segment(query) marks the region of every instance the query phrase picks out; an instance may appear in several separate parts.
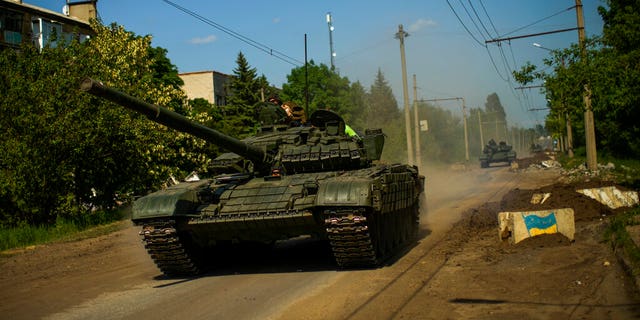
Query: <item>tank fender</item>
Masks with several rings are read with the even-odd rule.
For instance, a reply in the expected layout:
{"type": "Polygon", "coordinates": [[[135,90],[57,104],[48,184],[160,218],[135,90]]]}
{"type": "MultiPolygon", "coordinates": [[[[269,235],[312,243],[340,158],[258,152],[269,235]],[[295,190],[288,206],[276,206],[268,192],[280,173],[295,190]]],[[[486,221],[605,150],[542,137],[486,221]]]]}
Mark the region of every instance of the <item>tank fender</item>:
{"type": "Polygon", "coordinates": [[[372,191],[371,180],[367,179],[348,178],[346,179],[329,179],[321,182],[320,181],[316,199],[316,205],[321,206],[372,206],[372,191]]]}
{"type": "Polygon", "coordinates": [[[207,179],[194,182],[183,182],[165,189],[154,192],[138,199],[133,203],[132,212],[132,220],[134,221],[154,218],[158,218],[194,215],[197,207],[201,204],[198,194],[201,190],[207,188],[211,181],[207,179]]]}

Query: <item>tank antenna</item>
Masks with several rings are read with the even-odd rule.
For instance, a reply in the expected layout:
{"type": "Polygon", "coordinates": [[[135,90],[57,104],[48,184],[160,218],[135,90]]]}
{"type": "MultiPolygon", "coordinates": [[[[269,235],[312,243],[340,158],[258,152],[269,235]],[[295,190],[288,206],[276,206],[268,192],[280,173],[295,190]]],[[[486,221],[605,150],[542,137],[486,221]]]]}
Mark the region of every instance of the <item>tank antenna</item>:
{"type": "Polygon", "coordinates": [[[305,32],[304,39],[305,60],[304,68],[305,66],[305,113],[309,115],[309,101],[308,74],[307,45],[307,35],[305,32]]]}

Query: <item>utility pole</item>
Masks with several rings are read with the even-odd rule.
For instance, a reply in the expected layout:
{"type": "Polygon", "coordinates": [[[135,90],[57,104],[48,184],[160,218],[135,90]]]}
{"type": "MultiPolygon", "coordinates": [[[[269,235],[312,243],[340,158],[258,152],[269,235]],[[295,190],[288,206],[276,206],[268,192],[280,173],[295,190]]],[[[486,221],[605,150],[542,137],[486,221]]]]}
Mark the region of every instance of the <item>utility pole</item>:
{"type": "MultiPolygon", "coordinates": [[[[597,169],[597,162],[595,130],[595,126],[593,113],[591,105],[591,91],[587,82],[584,86],[583,98],[585,106],[584,120],[585,124],[586,153],[587,161],[587,166],[589,170],[596,171],[597,169]]],[[[578,30],[579,44],[583,61],[587,59],[586,54],[585,35],[583,9],[582,0],[575,0],[578,30]]]]}
{"type": "Polygon", "coordinates": [[[574,157],[573,144],[572,129],[570,115],[568,112],[565,112],[566,121],[567,135],[567,145],[569,159],[574,157]]]}
{"type": "Polygon", "coordinates": [[[465,158],[468,163],[469,160],[469,151],[468,132],[467,120],[466,111],[466,106],[465,99],[461,97],[462,101],[462,106],[464,126],[464,130],[465,148],[465,158]]]}
{"type": "Polygon", "coordinates": [[[402,29],[404,25],[400,24],[399,29],[395,36],[400,42],[400,47],[401,61],[402,71],[403,93],[404,102],[405,124],[406,128],[407,150],[408,164],[411,165],[415,164],[414,159],[413,148],[413,144],[411,136],[411,117],[409,107],[409,97],[407,80],[406,67],[405,53],[404,44],[404,38],[410,35],[402,29]]]}
{"type": "Polygon", "coordinates": [[[482,127],[481,112],[479,107],[478,110],[478,115],[480,139],[480,148],[481,148],[480,152],[482,152],[484,150],[484,146],[483,131],[482,127]]]}
{"type": "MultiPolygon", "coordinates": [[[[559,147],[562,153],[563,151],[563,154],[566,150],[565,145],[565,138],[564,134],[561,133],[559,139],[559,147]]],[[[558,114],[558,122],[559,126],[561,126],[563,122],[562,115],[563,114],[558,114]]]]}
{"type": "Polygon", "coordinates": [[[417,83],[416,76],[417,75],[413,74],[413,98],[414,120],[415,146],[415,152],[416,164],[420,170],[421,168],[422,161],[421,158],[420,135],[420,130],[418,106],[417,97],[417,83]]]}
{"type": "Polygon", "coordinates": [[[326,16],[327,24],[328,22],[330,49],[330,55],[331,71],[335,71],[335,55],[336,55],[333,48],[333,41],[332,36],[334,29],[332,22],[331,12],[328,12],[326,16]]]}

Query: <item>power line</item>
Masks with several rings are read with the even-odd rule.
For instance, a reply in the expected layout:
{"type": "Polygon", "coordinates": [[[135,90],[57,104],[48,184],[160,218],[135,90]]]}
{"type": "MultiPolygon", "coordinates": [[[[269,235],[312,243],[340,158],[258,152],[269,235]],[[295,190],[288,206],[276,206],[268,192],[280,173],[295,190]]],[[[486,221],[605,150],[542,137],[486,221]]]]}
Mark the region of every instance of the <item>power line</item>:
{"type": "Polygon", "coordinates": [[[221,31],[245,43],[278,59],[295,66],[303,65],[304,63],[281,52],[267,46],[261,43],[251,39],[241,34],[223,26],[213,21],[179,5],[169,0],[161,0],[164,2],[189,15],[221,31]]]}
{"type": "Polygon", "coordinates": [[[468,2],[471,8],[479,22],[482,27],[487,34],[489,38],[491,38],[491,34],[485,26],[478,14],[476,10],[471,1],[472,0],[468,0],[468,2]]]}
{"type": "Polygon", "coordinates": [[[573,6],[566,9],[560,11],[549,16],[538,20],[534,22],[524,26],[516,29],[510,32],[500,35],[503,37],[514,33],[518,31],[522,30],[531,26],[539,23],[543,21],[551,18],[555,16],[570,10],[572,10],[577,6],[573,6]]]}
{"type": "Polygon", "coordinates": [[[486,48],[486,44],[479,41],[467,27],[461,19],[449,1],[450,0],[446,0],[450,8],[458,20],[467,32],[477,43],[486,48]]]}
{"type": "Polygon", "coordinates": [[[482,8],[490,23],[492,27],[496,34],[497,35],[499,34],[497,30],[497,29],[493,23],[491,18],[486,9],[482,1],[483,0],[479,0],[479,4],[480,3],[482,8]]]}
{"type": "Polygon", "coordinates": [[[460,4],[467,14],[467,15],[473,24],[480,35],[481,35],[484,40],[486,40],[486,38],[482,32],[482,31],[478,26],[478,25],[475,21],[471,15],[469,11],[461,0],[459,0],[460,4]]]}
{"type": "MultiPolygon", "coordinates": [[[[501,62],[503,71],[501,71],[496,62],[496,60],[493,56],[487,45],[490,41],[485,36],[485,32],[489,39],[492,38],[492,34],[485,24],[470,0],[468,2],[473,12],[473,16],[462,0],[458,1],[475,27],[480,36],[485,40],[485,43],[480,43],[480,40],[470,30],[465,24],[450,2],[451,1],[447,0],[447,3],[456,17],[468,34],[486,50],[492,65],[499,77],[506,82],[512,94],[516,99],[521,109],[529,116],[531,116],[526,112],[525,105],[530,100],[527,96],[523,94],[522,97],[513,89],[512,76],[513,71],[516,65],[515,58],[513,54],[513,49],[511,49],[513,62],[514,66],[512,67],[508,60],[503,48],[499,43],[498,45],[499,55],[501,62]],[[502,72],[507,72],[504,76],[502,72]]],[[[487,17],[490,24],[495,32],[496,37],[499,34],[495,26],[482,1],[479,1],[484,13],[487,17]]]]}
{"type": "Polygon", "coordinates": [[[492,64],[496,72],[503,81],[508,82],[508,78],[506,78],[502,75],[497,66],[493,57],[490,52],[488,47],[485,47],[486,50],[492,64]]]}
{"type": "Polygon", "coordinates": [[[579,27],[575,27],[573,28],[569,28],[538,33],[532,34],[523,35],[510,37],[500,38],[493,39],[485,41],[485,43],[489,43],[505,41],[509,41],[511,40],[524,38],[537,36],[551,34],[571,31],[583,29],[579,27]]]}

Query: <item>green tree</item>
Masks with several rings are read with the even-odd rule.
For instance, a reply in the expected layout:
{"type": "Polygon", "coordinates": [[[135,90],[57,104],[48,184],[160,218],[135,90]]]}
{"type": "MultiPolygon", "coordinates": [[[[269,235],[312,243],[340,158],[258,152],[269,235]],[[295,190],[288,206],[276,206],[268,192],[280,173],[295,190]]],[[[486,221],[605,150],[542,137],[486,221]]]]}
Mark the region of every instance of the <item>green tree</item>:
{"type": "Polygon", "coordinates": [[[350,125],[354,128],[364,129],[367,128],[368,109],[367,106],[367,93],[365,89],[359,81],[355,81],[357,82],[352,83],[350,89],[350,99],[351,111],[348,116],[344,117],[350,119],[350,125]]]}
{"type": "Polygon", "coordinates": [[[229,98],[229,103],[233,105],[242,106],[252,106],[261,100],[260,97],[261,82],[258,78],[256,69],[250,66],[243,53],[239,51],[236,61],[237,67],[233,70],[234,76],[230,85],[232,95],[229,98]]]}
{"type": "MultiPolygon", "coordinates": [[[[178,69],[170,60],[167,56],[168,51],[166,49],[159,47],[150,47],[148,48],[150,60],[154,62],[150,65],[151,76],[151,80],[154,86],[169,86],[178,91],[184,83],[182,79],[178,75],[178,69]]],[[[168,107],[179,113],[184,115],[188,114],[188,111],[184,109],[185,105],[182,96],[176,94],[176,98],[169,102],[165,107],[168,107]]]]}
{"type": "Polygon", "coordinates": [[[485,116],[487,122],[491,122],[494,124],[487,127],[487,128],[491,127],[492,129],[488,130],[490,137],[497,140],[506,141],[507,137],[505,135],[505,129],[507,126],[506,118],[506,114],[504,109],[497,94],[493,93],[488,95],[485,104],[486,118],[485,116]]]}
{"type": "Polygon", "coordinates": [[[367,114],[366,123],[368,128],[382,128],[388,137],[385,143],[385,148],[382,156],[384,160],[391,162],[407,162],[407,143],[404,119],[400,116],[401,114],[396,100],[392,90],[379,68],[367,98],[367,114]]]}
{"type": "Polygon", "coordinates": [[[369,127],[382,127],[383,125],[391,120],[395,120],[400,118],[401,113],[394,95],[391,88],[385,78],[381,70],[379,68],[374,81],[374,82],[371,86],[368,102],[369,108],[367,123],[369,127]]]}
{"type": "Polygon", "coordinates": [[[593,88],[593,108],[600,147],[618,156],[627,157],[640,157],[640,125],[637,120],[640,115],[640,62],[640,2],[628,0],[606,0],[607,8],[601,6],[598,9],[604,21],[602,41],[603,47],[591,59],[593,70],[589,75],[595,77],[593,88]]]}
{"type": "Polygon", "coordinates": [[[421,147],[423,160],[427,160],[448,163],[454,163],[465,159],[464,133],[461,118],[454,115],[450,110],[446,110],[420,101],[418,108],[421,119],[427,119],[429,130],[421,136],[421,147]]]}
{"type": "Polygon", "coordinates": [[[556,132],[562,128],[560,119],[564,113],[570,118],[574,131],[574,146],[584,145],[584,102],[585,84],[590,89],[596,129],[596,141],[598,145],[599,154],[607,153],[622,157],[640,157],[640,125],[635,121],[640,115],[640,85],[636,79],[640,78],[640,2],[625,0],[607,0],[607,8],[603,7],[598,8],[604,22],[602,38],[586,39],[584,49],[576,44],[564,49],[552,51],[552,59],[545,60],[545,64],[554,68],[552,73],[536,72],[536,68],[529,65],[516,74],[516,79],[521,82],[537,78],[545,81],[545,91],[551,111],[545,123],[556,132]]]}
{"type": "Polygon", "coordinates": [[[229,104],[224,107],[225,126],[221,130],[236,137],[243,137],[254,133],[257,125],[255,118],[256,111],[255,107],[261,100],[261,91],[266,80],[264,77],[258,78],[256,69],[251,67],[242,52],[239,52],[236,60],[237,66],[233,71],[234,75],[230,84],[231,95],[229,98],[229,104]]]}
{"type": "Polygon", "coordinates": [[[163,50],[152,50],[150,36],[137,36],[117,25],[104,26],[94,21],[91,25],[97,34],[84,44],[76,42],[45,48],[40,52],[32,46],[23,46],[20,51],[4,50],[0,53],[0,91],[4,93],[0,103],[0,133],[4,136],[0,143],[0,225],[14,225],[22,223],[41,224],[54,223],[58,217],[90,213],[93,206],[107,208],[133,194],[154,188],[171,173],[178,173],[178,167],[187,162],[195,167],[207,162],[190,151],[203,143],[194,138],[172,132],[122,108],[77,90],[81,79],[90,76],[116,88],[125,88],[126,92],[149,102],[167,106],[186,100],[173,76],[168,75],[166,84],[161,80],[162,70],[174,70],[162,56],[163,50]]]}
{"type": "Polygon", "coordinates": [[[295,102],[302,106],[305,106],[306,100],[306,94],[308,91],[309,104],[307,112],[311,113],[318,109],[329,109],[341,115],[347,122],[351,122],[350,115],[351,108],[350,91],[350,81],[345,77],[341,77],[336,73],[332,71],[325,64],[315,65],[313,60],[307,64],[306,71],[304,66],[292,69],[290,74],[287,77],[287,83],[283,84],[281,99],[295,102]]]}

